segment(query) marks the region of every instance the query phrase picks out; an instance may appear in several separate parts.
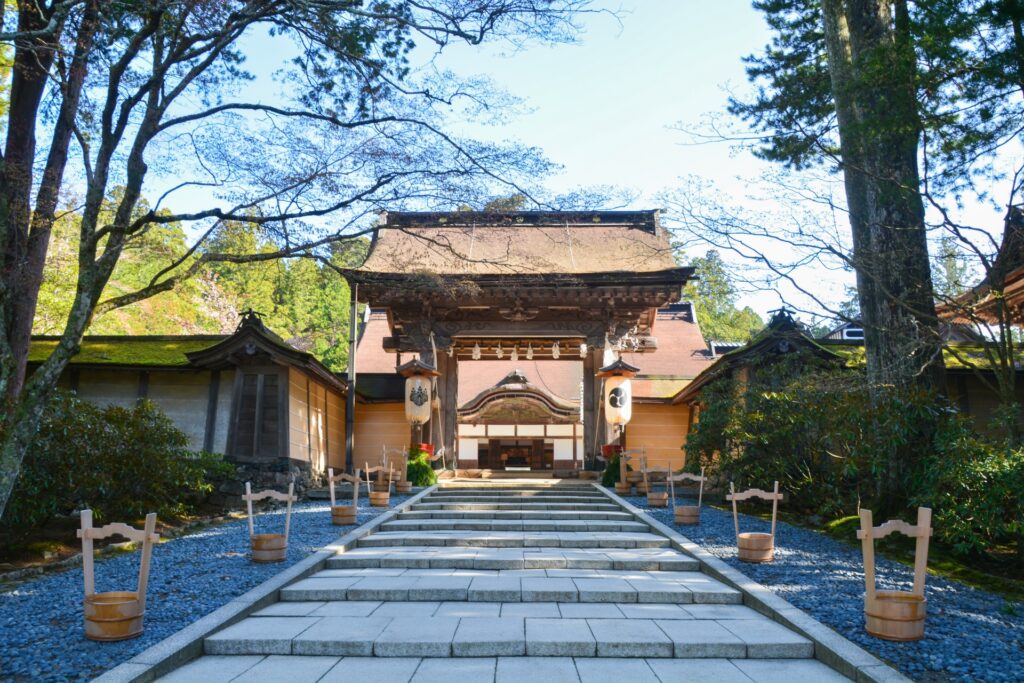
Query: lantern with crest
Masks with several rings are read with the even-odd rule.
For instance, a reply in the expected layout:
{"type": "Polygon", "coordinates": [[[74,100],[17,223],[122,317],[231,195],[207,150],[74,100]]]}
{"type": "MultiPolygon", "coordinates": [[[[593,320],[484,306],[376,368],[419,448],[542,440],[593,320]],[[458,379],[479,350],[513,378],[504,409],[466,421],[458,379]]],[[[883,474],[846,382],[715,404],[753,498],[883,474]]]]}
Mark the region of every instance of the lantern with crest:
{"type": "Polygon", "coordinates": [[[429,421],[431,413],[432,378],[440,374],[431,366],[416,358],[398,367],[397,372],[405,378],[405,415],[407,420],[414,425],[422,425],[429,421]]]}
{"type": "Polygon", "coordinates": [[[639,372],[639,368],[633,367],[619,358],[613,362],[599,369],[596,375],[604,379],[604,409],[606,420],[609,424],[617,425],[620,429],[630,421],[631,417],[632,389],[630,380],[639,372]]]}

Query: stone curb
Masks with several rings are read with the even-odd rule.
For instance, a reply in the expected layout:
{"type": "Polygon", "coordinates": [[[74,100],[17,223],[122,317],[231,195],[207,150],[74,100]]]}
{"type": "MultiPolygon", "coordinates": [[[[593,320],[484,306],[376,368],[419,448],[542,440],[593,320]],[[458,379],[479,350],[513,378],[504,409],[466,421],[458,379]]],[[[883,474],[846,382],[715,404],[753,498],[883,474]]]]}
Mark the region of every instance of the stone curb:
{"type": "Polygon", "coordinates": [[[204,639],[216,631],[233,624],[277,601],[280,589],[323,569],[330,558],[354,548],[358,540],[365,536],[409,506],[414,504],[437,488],[435,483],[404,502],[345,534],[336,541],[318,550],[259,585],[98,677],[93,679],[94,683],[147,683],[202,655],[204,639]]]}
{"type": "Polygon", "coordinates": [[[656,532],[668,538],[672,547],[699,560],[704,573],[742,592],[744,604],[795,631],[812,641],[815,646],[815,658],[859,683],[907,683],[911,680],[862,648],[779,596],[766,587],[756,582],[666,525],[654,519],[599,483],[593,486],[632,514],[636,520],[646,523],[656,532]]]}

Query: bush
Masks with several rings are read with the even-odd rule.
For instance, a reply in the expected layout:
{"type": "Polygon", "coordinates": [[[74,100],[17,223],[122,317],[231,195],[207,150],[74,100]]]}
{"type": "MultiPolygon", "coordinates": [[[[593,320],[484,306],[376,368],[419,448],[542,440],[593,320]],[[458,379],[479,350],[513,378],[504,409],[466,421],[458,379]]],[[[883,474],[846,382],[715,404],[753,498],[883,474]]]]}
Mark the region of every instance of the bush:
{"type": "Polygon", "coordinates": [[[409,480],[413,486],[422,487],[431,486],[437,482],[437,477],[427,452],[415,448],[411,448],[409,454],[409,460],[407,470],[407,475],[409,480]]]}
{"type": "Polygon", "coordinates": [[[1018,558],[1024,561],[1024,545],[1020,542],[1024,534],[1024,449],[1009,449],[996,447],[964,428],[951,427],[943,436],[933,455],[928,457],[921,468],[920,489],[914,498],[913,504],[933,508],[933,527],[937,536],[963,554],[975,554],[987,552],[997,545],[1017,542],[1018,558]]]}
{"type": "Polygon", "coordinates": [[[877,514],[901,513],[916,485],[914,478],[920,462],[929,453],[940,423],[958,419],[930,395],[883,386],[870,391],[864,375],[860,370],[827,368],[809,354],[792,354],[789,358],[756,368],[748,382],[740,383],[726,377],[710,383],[702,393],[703,404],[699,421],[687,438],[687,466],[696,470],[703,464],[708,472],[736,482],[737,488],[764,487],[779,479],[780,487],[791,495],[792,509],[832,516],[855,513],[859,503],[872,506],[877,514]]]}
{"type": "MultiPolygon", "coordinates": [[[[606,487],[611,487],[619,480],[620,474],[620,458],[621,450],[616,450],[609,459],[602,476],[602,485],[606,487]]],[[[631,471],[634,469],[627,464],[627,471],[631,471]]]]}
{"type": "Polygon", "coordinates": [[[154,510],[163,517],[186,512],[212,488],[206,481],[207,473],[226,467],[219,455],[190,451],[187,437],[152,402],[143,401],[131,408],[97,406],[66,392],[58,392],[44,412],[36,438],[22,465],[21,472],[1,523],[7,528],[22,531],[42,526],[55,516],[70,514],[89,507],[99,520],[135,520],[154,510]]]}

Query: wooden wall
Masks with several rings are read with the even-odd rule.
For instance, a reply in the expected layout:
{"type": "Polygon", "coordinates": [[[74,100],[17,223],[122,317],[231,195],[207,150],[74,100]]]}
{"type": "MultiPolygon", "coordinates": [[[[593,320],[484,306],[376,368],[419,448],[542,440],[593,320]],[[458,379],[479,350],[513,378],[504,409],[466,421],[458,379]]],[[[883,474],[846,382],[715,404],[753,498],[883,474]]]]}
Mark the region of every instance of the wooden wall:
{"type": "Polygon", "coordinates": [[[314,473],[323,473],[328,466],[337,466],[340,452],[340,466],[344,465],[344,399],[321,383],[297,369],[290,368],[288,373],[289,389],[288,421],[289,427],[289,458],[309,462],[314,473]]]}
{"type": "Polygon", "coordinates": [[[379,464],[382,458],[382,446],[396,448],[408,446],[410,437],[410,427],[405,418],[404,403],[389,403],[367,404],[357,402],[356,406],[354,432],[354,468],[362,469],[367,462],[372,466],[379,464]]]}
{"type": "Polygon", "coordinates": [[[626,448],[631,449],[645,448],[649,464],[652,468],[669,466],[676,470],[683,466],[684,454],[681,448],[685,442],[689,415],[687,405],[634,403],[632,407],[632,418],[626,429],[626,448]]]}

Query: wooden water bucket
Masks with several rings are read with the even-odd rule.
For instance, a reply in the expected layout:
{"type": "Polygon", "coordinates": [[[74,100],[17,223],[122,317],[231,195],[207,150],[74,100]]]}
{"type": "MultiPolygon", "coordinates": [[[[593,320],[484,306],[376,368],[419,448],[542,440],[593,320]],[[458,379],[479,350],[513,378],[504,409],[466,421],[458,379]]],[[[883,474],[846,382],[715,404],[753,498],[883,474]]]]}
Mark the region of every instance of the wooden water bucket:
{"type": "Polygon", "coordinates": [[[668,503],[668,492],[649,492],[647,495],[647,503],[649,507],[667,507],[668,503]]]}
{"type": "Polygon", "coordinates": [[[639,496],[643,496],[649,494],[649,487],[647,483],[641,481],[636,484],[636,494],[639,496]]]}
{"type": "Polygon", "coordinates": [[[616,481],[615,486],[615,490],[617,494],[624,495],[629,495],[632,491],[632,484],[629,482],[616,481]]]}
{"type": "Polygon", "coordinates": [[[894,641],[910,641],[919,640],[924,637],[924,631],[927,602],[925,598],[906,591],[876,591],[873,605],[865,607],[865,629],[869,634],[882,639],[894,641]]]}
{"type": "Polygon", "coordinates": [[[159,540],[159,535],[155,533],[156,513],[147,514],[144,529],[136,529],[124,523],[112,523],[99,528],[92,527],[92,510],[81,510],[81,527],[76,534],[82,539],[83,550],[82,557],[84,585],[84,629],[86,638],[101,641],[115,641],[136,637],[142,634],[150,563],[153,544],[159,540]],[[93,541],[115,535],[123,536],[131,541],[142,543],[139,577],[136,591],[95,593],[93,541]]]}
{"type": "Polygon", "coordinates": [[[674,510],[674,520],[677,525],[699,525],[703,491],[703,486],[706,481],[703,466],[699,475],[683,472],[674,475],[670,473],[668,477],[669,488],[674,510]],[[696,506],[689,505],[683,506],[676,505],[676,496],[674,488],[675,483],[686,480],[693,481],[699,483],[699,492],[696,506]]]}
{"type": "Polygon", "coordinates": [[[357,520],[357,508],[353,505],[340,505],[338,506],[331,506],[331,510],[332,524],[342,526],[355,524],[357,520]]]}
{"type": "Polygon", "coordinates": [[[674,515],[676,524],[694,525],[699,523],[700,519],[700,506],[676,506],[674,515]]]}
{"type": "Polygon", "coordinates": [[[773,561],[774,541],[773,535],[768,533],[744,532],[737,535],[738,557],[741,561],[753,563],[761,563],[773,561]]]}
{"type": "Polygon", "coordinates": [[[361,481],[360,476],[360,470],[356,470],[354,476],[344,473],[334,474],[333,468],[328,468],[328,484],[330,493],[332,525],[354,525],[357,520],[358,498],[361,481]],[[338,505],[336,499],[335,484],[338,480],[351,482],[353,491],[352,501],[350,505],[338,505]]]}
{"type": "Polygon", "coordinates": [[[390,502],[390,490],[393,477],[393,463],[389,464],[386,470],[384,466],[380,466],[370,467],[367,462],[363,473],[365,474],[367,487],[369,491],[369,498],[371,506],[376,507],[388,507],[390,502]],[[379,473],[377,481],[372,481],[369,476],[374,473],[379,473]]]}
{"type": "Polygon", "coordinates": [[[865,574],[865,630],[872,636],[891,641],[915,641],[924,637],[927,602],[924,593],[929,538],[932,534],[930,508],[918,508],[917,525],[911,525],[901,520],[890,520],[877,527],[873,527],[872,512],[864,509],[860,510],[861,528],[856,535],[862,540],[865,574]],[[914,575],[913,591],[876,591],[874,551],[874,541],[892,533],[900,533],[916,539],[914,575]]]}
{"type": "Polygon", "coordinates": [[[84,601],[85,633],[87,639],[101,641],[115,641],[133,638],[142,634],[145,609],[144,601],[139,599],[139,593],[134,591],[96,593],[86,596],[84,601]]]}
{"type": "Polygon", "coordinates": [[[395,483],[395,494],[407,494],[411,493],[412,485],[410,481],[404,480],[395,483]]]}
{"type": "Polygon", "coordinates": [[[248,522],[251,550],[250,556],[252,561],[258,563],[270,563],[284,561],[287,555],[287,546],[290,528],[290,519],[292,508],[292,504],[296,499],[293,480],[289,486],[287,495],[270,489],[253,494],[250,482],[246,482],[246,492],[243,498],[247,504],[248,522]],[[273,533],[255,534],[253,503],[266,498],[286,502],[287,506],[283,533],[273,533]]]}
{"type": "Polygon", "coordinates": [[[754,563],[761,563],[773,561],[774,555],[774,539],[776,526],[778,501],[784,496],[779,491],[778,481],[774,481],[774,491],[769,492],[758,489],[749,489],[741,493],[736,493],[733,482],[730,482],[730,493],[725,498],[733,503],[734,523],[737,542],[737,557],[742,561],[754,563]],[[747,532],[741,533],[739,529],[737,502],[754,497],[772,501],[771,533],[747,532]]]}
{"type": "Polygon", "coordinates": [[[635,484],[642,482],[643,478],[642,472],[637,472],[628,472],[626,476],[626,481],[635,484]]]}
{"type": "Polygon", "coordinates": [[[262,563],[270,563],[282,561],[286,559],[287,551],[287,537],[283,534],[256,534],[251,536],[251,558],[253,562],[262,563]]]}

